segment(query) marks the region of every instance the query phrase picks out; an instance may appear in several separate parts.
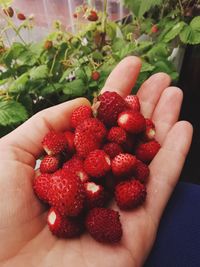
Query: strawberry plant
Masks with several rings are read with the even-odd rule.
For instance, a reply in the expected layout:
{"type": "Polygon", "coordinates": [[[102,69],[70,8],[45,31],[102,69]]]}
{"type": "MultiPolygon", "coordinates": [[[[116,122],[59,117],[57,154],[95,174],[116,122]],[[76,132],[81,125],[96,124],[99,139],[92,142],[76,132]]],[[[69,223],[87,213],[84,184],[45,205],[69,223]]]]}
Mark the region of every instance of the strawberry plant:
{"type": "Polygon", "coordinates": [[[200,44],[200,16],[193,17],[198,2],[182,0],[178,1],[170,0],[133,1],[125,0],[125,3],[133,13],[132,19],[115,22],[108,19],[106,11],[106,0],[104,2],[104,12],[98,12],[93,8],[85,5],[78,7],[75,12],[74,21],[77,30],[76,34],[66,31],[65,27],[58,20],[54,24],[53,31],[42,40],[34,43],[29,43],[23,39],[22,31],[26,30],[31,33],[34,23],[33,17],[13,8],[11,0],[0,0],[1,11],[0,16],[2,20],[0,40],[0,137],[10,131],[35,113],[47,107],[81,96],[85,96],[90,100],[97,95],[103,86],[108,75],[120,60],[129,55],[136,55],[141,57],[143,64],[138,81],[132,91],[136,92],[142,82],[152,74],[161,71],[168,73],[174,82],[178,79],[178,73],[173,62],[173,49],[181,44],[200,44]],[[13,42],[9,37],[11,32],[15,37],[13,42]],[[16,26],[14,19],[19,22],[16,26]]]}

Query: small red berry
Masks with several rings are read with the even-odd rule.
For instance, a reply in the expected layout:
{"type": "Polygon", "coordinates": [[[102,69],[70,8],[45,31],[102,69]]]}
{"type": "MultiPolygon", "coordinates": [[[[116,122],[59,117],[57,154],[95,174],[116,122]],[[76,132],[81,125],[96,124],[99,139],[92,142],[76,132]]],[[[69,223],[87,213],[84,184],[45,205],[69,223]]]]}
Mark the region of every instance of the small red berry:
{"type": "Polygon", "coordinates": [[[76,218],[68,217],[64,217],[60,215],[58,211],[54,208],[51,208],[48,214],[47,221],[49,228],[53,235],[54,235],[60,238],[71,238],[80,236],[81,232],[82,234],[83,227],[80,220],[76,218]]]}
{"type": "Polygon", "coordinates": [[[134,170],[136,165],[136,157],[130,154],[126,153],[122,153],[118,155],[112,160],[112,171],[115,176],[123,176],[125,177],[133,175],[134,170]]]}
{"type": "Polygon", "coordinates": [[[22,13],[18,13],[17,16],[18,19],[21,20],[26,20],[26,16],[22,13]]]}
{"type": "Polygon", "coordinates": [[[113,142],[118,144],[122,144],[126,142],[127,136],[126,132],[123,128],[119,127],[112,127],[109,131],[107,137],[108,141],[113,142]]]}
{"type": "Polygon", "coordinates": [[[49,40],[46,40],[44,44],[44,48],[47,50],[51,49],[53,46],[53,42],[49,40]]]}
{"type": "Polygon", "coordinates": [[[139,144],[136,149],[135,154],[138,159],[146,163],[150,163],[151,161],[155,156],[159,150],[161,146],[160,145],[157,141],[153,140],[148,142],[139,144]]]}
{"type": "Polygon", "coordinates": [[[64,134],[62,133],[51,131],[52,132],[47,133],[44,138],[42,142],[43,148],[48,155],[55,155],[67,149],[67,141],[64,134]]]}
{"type": "Polygon", "coordinates": [[[75,109],[72,113],[70,123],[71,121],[71,127],[74,128],[75,128],[85,120],[85,119],[92,118],[92,110],[90,106],[83,106],[83,105],[75,109]]]}
{"type": "Polygon", "coordinates": [[[128,95],[125,99],[125,100],[127,103],[130,109],[135,112],[136,110],[136,112],[140,112],[140,104],[139,99],[137,95],[128,95]]]}
{"type": "Polygon", "coordinates": [[[116,186],[115,193],[115,199],[119,208],[123,210],[132,209],[140,205],[145,201],[146,195],[146,188],[143,184],[136,180],[129,180],[131,181],[126,181],[122,182],[116,186]]]}
{"type": "Polygon", "coordinates": [[[74,139],[75,136],[73,132],[69,131],[65,131],[67,132],[64,132],[65,137],[67,141],[68,147],[69,154],[70,152],[71,154],[75,152],[74,139]]]}
{"type": "Polygon", "coordinates": [[[135,179],[139,180],[141,183],[145,183],[146,182],[148,177],[149,177],[150,172],[149,168],[146,164],[139,160],[137,160],[136,165],[134,172],[134,175],[135,179]]]}
{"type": "Polygon", "coordinates": [[[84,183],[84,185],[86,193],[86,207],[90,209],[96,207],[103,207],[107,199],[106,196],[103,186],[95,184],[94,182],[86,182],[88,183],[84,183]]]}
{"type": "Polygon", "coordinates": [[[120,216],[118,212],[110,209],[102,208],[92,208],[94,209],[90,210],[87,216],[86,221],[86,227],[88,231],[93,238],[99,242],[108,243],[115,243],[120,241],[122,236],[122,228],[121,223],[119,218],[120,216]]]}
{"type": "Polygon", "coordinates": [[[153,25],[151,29],[151,33],[157,33],[158,31],[159,30],[157,25],[155,25],[157,24],[153,25]]]}
{"type": "Polygon", "coordinates": [[[93,78],[91,79],[95,81],[99,80],[100,76],[100,73],[97,71],[93,71],[92,74],[91,78],[93,78]]]}
{"type": "Polygon", "coordinates": [[[127,111],[123,111],[125,112],[120,113],[118,119],[118,125],[128,132],[133,134],[137,134],[145,130],[146,125],[145,123],[145,119],[141,113],[137,112],[127,111]]]}
{"type": "Polygon", "coordinates": [[[49,197],[48,199],[49,184],[51,176],[50,174],[45,173],[43,174],[42,174],[36,177],[33,181],[33,187],[34,191],[38,197],[40,199],[45,202],[48,202],[49,197]]]}
{"type": "Polygon", "coordinates": [[[84,162],[84,168],[87,173],[88,174],[93,177],[96,178],[102,177],[103,176],[110,171],[111,167],[111,161],[108,155],[102,150],[95,150],[91,152],[90,153],[86,158],[84,162]]]}
{"type": "Polygon", "coordinates": [[[111,143],[113,142],[109,143],[108,143],[104,145],[103,149],[108,156],[112,159],[116,156],[121,153],[123,153],[123,150],[121,146],[115,143],[111,143]]]}
{"type": "Polygon", "coordinates": [[[79,16],[78,15],[77,13],[74,13],[73,16],[75,19],[79,16]]]}
{"type": "Polygon", "coordinates": [[[146,123],[146,128],[143,134],[142,135],[142,139],[148,141],[153,140],[155,137],[156,132],[154,123],[153,123],[151,119],[145,119],[146,123]]]}
{"type": "Polygon", "coordinates": [[[40,172],[43,173],[52,173],[59,169],[60,165],[60,157],[58,155],[54,156],[50,156],[48,155],[46,156],[45,156],[41,162],[40,167],[40,172]]]}
{"type": "Polygon", "coordinates": [[[90,13],[87,18],[89,21],[97,21],[98,20],[98,16],[96,11],[92,10],[91,9],[90,13]]]}

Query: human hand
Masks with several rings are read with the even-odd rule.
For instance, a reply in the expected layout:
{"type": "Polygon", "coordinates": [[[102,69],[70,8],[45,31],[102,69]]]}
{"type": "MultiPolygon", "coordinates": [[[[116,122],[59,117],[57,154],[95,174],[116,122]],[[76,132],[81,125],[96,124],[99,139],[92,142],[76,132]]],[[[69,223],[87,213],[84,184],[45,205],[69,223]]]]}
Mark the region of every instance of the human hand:
{"type": "MultiPolygon", "coordinates": [[[[34,194],[32,187],[32,181],[35,176],[35,163],[42,150],[41,142],[45,134],[51,130],[62,131],[68,129],[70,115],[75,108],[81,105],[89,105],[88,101],[83,98],[76,99],[45,110],[38,113],[11,133],[0,140],[0,266],[5,267],[62,267],[66,266],[83,267],[113,266],[118,267],[137,267],[142,266],[154,242],[157,230],[162,213],[178,179],[191,143],[192,133],[192,126],[187,122],[181,121],[177,123],[182,99],[182,91],[175,87],[169,87],[170,81],[168,75],[160,73],[152,76],[143,84],[138,92],[138,96],[140,100],[142,113],[146,117],[152,118],[156,126],[156,139],[161,143],[162,147],[150,165],[150,175],[147,187],[147,198],[144,204],[131,212],[120,211],[120,217],[123,227],[123,236],[121,242],[116,245],[109,245],[98,243],[87,234],[85,234],[79,238],[70,240],[59,239],[52,235],[46,224],[46,217],[47,213],[44,207],[34,194]]],[[[115,90],[123,96],[129,94],[136,81],[141,65],[140,59],[134,57],[129,57],[122,60],[108,78],[103,90],[115,90]]],[[[112,203],[112,208],[118,210],[116,205],[112,203]]]]}

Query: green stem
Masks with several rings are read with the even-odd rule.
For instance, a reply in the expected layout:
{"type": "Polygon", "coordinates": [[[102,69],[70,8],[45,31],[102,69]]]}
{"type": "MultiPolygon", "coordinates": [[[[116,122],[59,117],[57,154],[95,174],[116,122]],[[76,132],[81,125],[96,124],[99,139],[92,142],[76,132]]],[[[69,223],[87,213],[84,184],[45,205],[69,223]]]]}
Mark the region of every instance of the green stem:
{"type": "Polygon", "coordinates": [[[104,8],[102,18],[102,32],[105,33],[106,33],[106,29],[107,19],[107,0],[104,0],[104,8]]]}
{"type": "Polygon", "coordinates": [[[54,56],[53,60],[50,71],[49,76],[51,76],[53,71],[54,66],[56,61],[56,58],[58,54],[58,51],[57,51],[54,56]]]}

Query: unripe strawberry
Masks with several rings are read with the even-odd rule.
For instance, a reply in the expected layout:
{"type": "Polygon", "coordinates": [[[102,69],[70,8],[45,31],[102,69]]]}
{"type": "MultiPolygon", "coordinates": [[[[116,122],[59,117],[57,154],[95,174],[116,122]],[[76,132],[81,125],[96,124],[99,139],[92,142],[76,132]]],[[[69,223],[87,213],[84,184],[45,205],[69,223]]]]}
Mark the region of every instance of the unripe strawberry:
{"type": "Polygon", "coordinates": [[[97,71],[93,71],[91,76],[92,80],[96,81],[99,80],[100,76],[100,73],[97,71]]]}
{"type": "Polygon", "coordinates": [[[49,40],[46,40],[44,44],[44,48],[47,50],[51,49],[53,46],[53,42],[49,40]]]}

